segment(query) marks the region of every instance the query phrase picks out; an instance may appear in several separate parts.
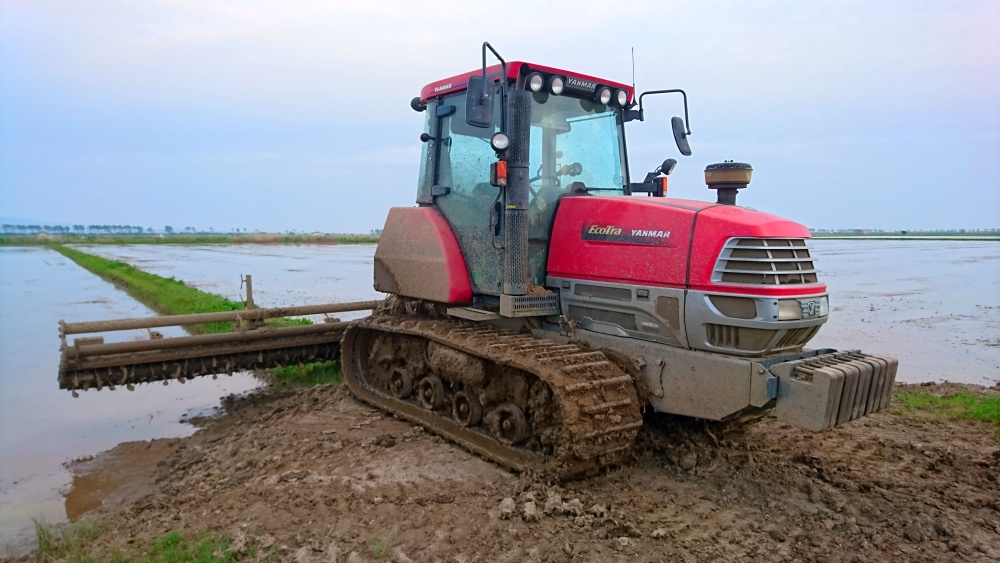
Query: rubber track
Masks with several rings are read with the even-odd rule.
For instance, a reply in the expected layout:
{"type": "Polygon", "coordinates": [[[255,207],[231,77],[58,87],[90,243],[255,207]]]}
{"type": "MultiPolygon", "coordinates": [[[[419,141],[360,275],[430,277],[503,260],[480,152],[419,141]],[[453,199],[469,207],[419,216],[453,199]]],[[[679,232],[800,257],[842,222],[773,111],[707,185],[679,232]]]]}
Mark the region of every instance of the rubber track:
{"type": "Polygon", "coordinates": [[[631,453],[642,420],[636,392],[630,377],[602,353],[501,330],[486,325],[439,319],[415,320],[410,316],[373,316],[359,321],[347,329],[342,343],[344,379],[351,391],[362,400],[420,425],[487,459],[517,471],[533,471],[543,475],[564,478],[618,463],[631,453]],[[362,332],[367,330],[419,337],[440,343],[499,365],[508,366],[530,373],[549,386],[562,422],[562,432],[553,456],[543,456],[522,448],[505,446],[484,433],[461,426],[453,421],[449,412],[441,414],[386,394],[370,386],[360,377],[362,356],[368,352],[360,348],[362,332]]]}

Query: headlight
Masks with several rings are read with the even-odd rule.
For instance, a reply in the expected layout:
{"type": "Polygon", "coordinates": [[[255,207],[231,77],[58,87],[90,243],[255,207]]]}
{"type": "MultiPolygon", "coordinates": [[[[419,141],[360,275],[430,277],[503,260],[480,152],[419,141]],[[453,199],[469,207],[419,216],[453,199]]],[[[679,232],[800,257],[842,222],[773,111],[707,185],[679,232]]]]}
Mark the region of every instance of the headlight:
{"type": "Polygon", "coordinates": [[[526,84],[532,92],[537,92],[541,91],[543,87],[545,82],[543,76],[539,73],[535,72],[528,75],[526,79],[526,84]]]}
{"type": "Polygon", "coordinates": [[[628,95],[627,91],[623,89],[617,90],[615,95],[617,104],[621,107],[625,107],[628,101],[628,95]]]}
{"type": "Polygon", "coordinates": [[[606,87],[599,87],[595,93],[595,101],[597,101],[601,104],[606,105],[611,101],[612,96],[612,92],[610,88],[606,87]]]}
{"type": "Polygon", "coordinates": [[[787,320],[800,320],[802,317],[802,313],[799,301],[795,299],[787,299],[778,301],[778,320],[782,321],[787,320]]]}
{"type": "Polygon", "coordinates": [[[548,88],[553,95],[561,95],[564,89],[565,81],[563,77],[559,76],[552,76],[548,82],[548,88]]]}
{"type": "Polygon", "coordinates": [[[510,144],[510,140],[508,136],[501,132],[496,132],[492,137],[490,142],[493,149],[497,152],[504,152],[508,148],[510,144]]]}

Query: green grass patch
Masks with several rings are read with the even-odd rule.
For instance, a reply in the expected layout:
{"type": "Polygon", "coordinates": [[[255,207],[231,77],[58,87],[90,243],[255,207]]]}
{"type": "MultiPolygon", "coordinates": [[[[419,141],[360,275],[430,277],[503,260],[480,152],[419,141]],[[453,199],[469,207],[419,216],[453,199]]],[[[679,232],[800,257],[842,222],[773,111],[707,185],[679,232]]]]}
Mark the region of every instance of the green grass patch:
{"type": "Polygon", "coordinates": [[[318,362],[301,366],[290,366],[271,369],[272,383],[282,385],[307,386],[334,383],[340,383],[342,379],[342,373],[340,363],[336,361],[329,361],[325,362],[318,362]]]}
{"type": "Polygon", "coordinates": [[[188,539],[179,531],[172,531],[153,543],[145,557],[139,558],[135,561],[154,563],[171,563],[194,562],[202,563],[235,561],[235,555],[226,551],[232,542],[228,535],[215,536],[204,534],[188,539]]]}
{"type": "Polygon", "coordinates": [[[283,328],[287,327],[313,325],[313,322],[305,318],[293,318],[284,317],[280,318],[264,319],[264,325],[273,328],[283,328]]]}
{"type": "Polygon", "coordinates": [[[383,539],[372,546],[371,550],[373,557],[378,558],[382,558],[386,553],[388,549],[389,545],[389,539],[383,539]]]}
{"type": "Polygon", "coordinates": [[[85,520],[73,524],[54,526],[35,520],[37,547],[31,558],[37,561],[67,561],[79,563],[116,562],[164,563],[198,562],[203,563],[224,563],[238,560],[237,556],[228,551],[233,542],[228,534],[212,534],[186,535],[179,531],[172,531],[153,541],[134,545],[126,552],[102,547],[95,542],[106,529],[100,524],[85,520]]]}
{"type": "Polygon", "coordinates": [[[985,422],[995,427],[996,433],[1000,437],[1000,397],[977,394],[962,390],[952,395],[942,396],[916,391],[898,391],[894,393],[893,399],[899,408],[898,413],[903,414],[918,412],[924,412],[951,419],[964,419],[985,422]]]}
{"type": "Polygon", "coordinates": [[[51,526],[44,520],[32,518],[35,533],[36,549],[38,554],[43,557],[53,552],[56,546],[56,541],[53,535],[51,526]]]}

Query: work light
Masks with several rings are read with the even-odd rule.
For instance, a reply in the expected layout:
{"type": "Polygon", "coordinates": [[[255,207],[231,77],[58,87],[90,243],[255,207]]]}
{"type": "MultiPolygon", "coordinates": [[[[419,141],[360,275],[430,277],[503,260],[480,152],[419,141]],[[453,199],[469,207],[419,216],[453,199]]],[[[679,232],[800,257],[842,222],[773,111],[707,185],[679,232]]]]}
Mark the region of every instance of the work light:
{"type": "Polygon", "coordinates": [[[535,72],[528,75],[526,79],[526,83],[529,89],[533,92],[537,92],[541,91],[544,85],[544,80],[543,76],[539,73],[535,72]]]}
{"type": "Polygon", "coordinates": [[[548,82],[548,88],[553,95],[559,95],[563,92],[565,85],[565,81],[563,77],[559,76],[551,76],[548,82]]]}
{"type": "Polygon", "coordinates": [[[597,89],[595,93],[595,100],[601,104],[606,105],[611,101],[612,96],[612,92],[610,88],[601,86],[597,89]]]}
{"type": "Polygon", "coordinates": [[[622,89],[618,89],[615,95],[616,101],[619,106],[624,108],[628,101],[628,94],[626,90],[622,89]]]}

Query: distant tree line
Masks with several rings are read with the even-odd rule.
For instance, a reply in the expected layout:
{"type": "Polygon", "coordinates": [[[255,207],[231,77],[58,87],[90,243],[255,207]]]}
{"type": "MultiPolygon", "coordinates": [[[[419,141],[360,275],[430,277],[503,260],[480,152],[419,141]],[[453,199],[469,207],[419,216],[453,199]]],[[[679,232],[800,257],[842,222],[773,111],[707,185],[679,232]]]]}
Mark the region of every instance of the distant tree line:
{"type": "MultiPolygon", "coordinates": [[[[153,228],[146,228],[135,225],[84,225],[80,224],[68,225],[7,224],[0,225],[0,233],[11,235],[31,235],[46,234],[67,235],[71,234],[78,235],[150,235],[156,232],[153,228]]],[[[182,233],[189,234],[204,234],[207,232],[189,226],[180,230],[170,226],[165,226],[161,232],[169,235],[182,233]]],[[[208,233],[214,233],[214,229],[209,229],[208,233]]],[[[242,229],[242,232],[246,233],[248,229],[242,229]]],[[[241,229],[234,229],[237,234],[241,229]]]]}
{"type": "Polygon", "coordinates": [[[78,224],[70,226],[66,225],[44,225],[2,224],[0,228],[4,234],[11,234],[34,235],[43,233],[54,234],[107,234],[128,235],[149,234],[153,233],[153,229],[134,225],[84,225],[78,224]]]}
{"type": "Polygon", "coordinates": [[[974,229],[920,229],[898,230],[868,229],[864,228],[851,228],[847,229],[809,229],[814,233],[847,234],[914,234],[918,233],[923,234],[989,234],[1000,233],[1000,229],[996,228],[974,229]]]}
{"type": "MultiPolygon", "coordinates": [[[[5,223],[0,226],[0,234],[11,235],[22,235],[26,236],[43,234],[60,235],[94,236],[107,235],[153,235],[159,233],[166,235],[212,235],[226,233],[226,230],[216,234],[215,228],[201,229],[190,226],[179,228],[169,225],[164,226],[161,231],[134,225],[85,225],[81,224],[69,225],[9,224],[5,223]]],[[[229,235],[244,234],[249,234],[248,229],[235,227],[228,231],[229,235]]],[[[379,235],[383,229],[376,229],[371,231],[371,235],[379,235]]],[[[294,230],[289,230],[286,234],[293,235],[299,234],[294,230]]]]}

